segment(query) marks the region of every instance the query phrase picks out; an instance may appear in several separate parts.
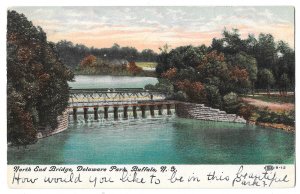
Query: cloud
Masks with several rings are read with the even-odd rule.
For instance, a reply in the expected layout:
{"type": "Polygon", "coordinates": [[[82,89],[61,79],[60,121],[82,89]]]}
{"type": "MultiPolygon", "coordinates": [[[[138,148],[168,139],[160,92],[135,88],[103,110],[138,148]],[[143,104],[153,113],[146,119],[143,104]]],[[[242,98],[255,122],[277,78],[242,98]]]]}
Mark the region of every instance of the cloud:
{"type": "Polygon", "coordinates": [[[123,46],[134,46],[140,49],[150,48],[157,51],[162,44],[167,43],[176,46],[192,44],[197,45],[205,44],[209,45],[213,37],[220,37],[225,26],[227,29],[236,28],[240,30],[242,37],[247,37],[248,33],[258,35],[260,32],[273,34],[277,40],[281,39],[293,46],[294,42],[294,11],[292,7],[15,7],[16,10],[26,15],[35,25],[39,25],[46,31],[49,40],[54,41],[65,39],[95,47],[109,47],[116,42],[123,46]]]}

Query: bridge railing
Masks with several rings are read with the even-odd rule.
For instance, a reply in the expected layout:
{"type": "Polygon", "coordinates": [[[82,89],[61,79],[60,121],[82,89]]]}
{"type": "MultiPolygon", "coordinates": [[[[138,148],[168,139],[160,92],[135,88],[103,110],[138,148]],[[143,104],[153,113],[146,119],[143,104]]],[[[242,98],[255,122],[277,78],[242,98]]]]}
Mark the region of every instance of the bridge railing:
{"type": "Polygon", "coordinates": [[[125,104],[133,104],[144,101],[158,101],[166,99],[166,94],[160,91],[156,90],[146,90],[142,88],[116,88],[112,89],[106,88],[92,88],[88,89],[71,89],[70,92],[69,106],[81,106],[100,105],[98,106],[105,105],[111,105],[116,104],[114,105],[125,104]]]}
{"type": "Polygon", "coordinates": [[[92,103],[90,102],[75,102],[69,103],[69,108],[74,107],[93,107],[110,106],[125,106],[123,105],[130,106],[135,106],[148,105],[165,104],[174,104],[174,102],[172,101],[159,100],[155,101],[143,100],[145,101],[115,101],[97,102],[92,103]]]}

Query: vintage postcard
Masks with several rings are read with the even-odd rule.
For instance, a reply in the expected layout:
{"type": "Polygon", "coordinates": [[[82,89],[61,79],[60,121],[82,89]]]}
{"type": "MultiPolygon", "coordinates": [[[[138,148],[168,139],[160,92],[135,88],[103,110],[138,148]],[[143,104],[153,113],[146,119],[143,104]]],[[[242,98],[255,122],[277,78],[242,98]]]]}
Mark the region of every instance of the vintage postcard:
{"type": "Polygon", "coordinates": [[[7,7],[7,167],[8,187],[13,188],[278,188],[295,187],[295,72],[294,7],[289,6],[239,7],[211,7],[192,6],[170,7],[99,7],[7,7]]]}

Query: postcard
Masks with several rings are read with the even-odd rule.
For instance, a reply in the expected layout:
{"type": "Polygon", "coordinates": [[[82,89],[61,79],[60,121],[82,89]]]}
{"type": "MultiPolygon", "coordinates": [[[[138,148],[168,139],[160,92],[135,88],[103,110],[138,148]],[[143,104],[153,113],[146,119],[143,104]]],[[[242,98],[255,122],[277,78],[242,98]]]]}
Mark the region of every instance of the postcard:
{"type": "Polygon", "coordinates": [[[107,7],[96,6],[90,7],[16,7],[7,8],[7,175],[9,188],[278,188],[295,187],[295,50],[294,19],[295,9],[291,6],[281,6],[225,7],[217,6],[203,7],[199,6],[107,7]]]}

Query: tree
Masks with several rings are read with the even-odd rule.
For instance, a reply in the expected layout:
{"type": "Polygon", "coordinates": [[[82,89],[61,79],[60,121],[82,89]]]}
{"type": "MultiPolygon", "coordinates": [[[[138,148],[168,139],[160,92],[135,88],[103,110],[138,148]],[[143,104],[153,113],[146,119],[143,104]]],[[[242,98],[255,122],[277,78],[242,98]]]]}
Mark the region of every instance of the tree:
{"type": "Polygon", "coordinates": [[[240,53],[230,56],[227,57],[228,62],[233,66],[245,69],[247,70],[248,77],[250,82],[251,82],[251,90],[253,95],[254,95],[255,83],[257,80],[257,72],[258,72],[256,59],[253,57],[249,55],[244,52],[240,52],[240,53]]]}
{"type": "Polygon", "coordinates": [[[265,86],[266,90],[268,95],[270,95],[270,88],[275,82],[275,80],[272,72],[268,69],[262,69],[259,74],[259,78],[260,78],[261,85],[265,86]]]}
{"type": "Polygon", "coordinates": [[[162,53],[168,53],[170,48],[172,47],[166,43],[167,44],[165,44],[161,47],[159,47],[159,49],[161,52],[162,53]]]}
{"type": "MultiPolygon", "coordinates": [[[[283,73],[285,73],[290,82],[290,85],[293,86],[295,85],[295,52],[290,48],[288,44],[282,41],[279,41],[277,45],[278,59],[276,65],[273,70],[275,74],[276,80],[280,80],[283,73]]],[[[279,82],[278,82],[279,84],[281,83],[279,82]]]]}
{"type": "Polygon", "coordinates": [[[153,50],[149,49],[144,49],[140,54],[139,60],[142,61],[146,61],[150,62],[152,61],[156,61],[157,55],[153,50]]]}
{"type": "Polygon", "coordinates": [[[81,69],[95,67],[96,65],[97,58],[93,55],[89,55],[85,57],[80,63],[80,67],[81,69]]]}
{"type": "Polygon", "coordinates": [[[63,40],[60,41],[56,43],[56,47],[58,51],[59,57],[63,63],[69,67],[69,68],[74,69],[76,68],[82,59],[86,56],[87,56],[90,51],[91,50],[87,47],[83,45],[76,44],[76,45],[69,41],[63,40]]]}
{"type": "Polygon", "coordinates": [[[200,82],[192,82],[186,79],[175,82],[178,89],[179,90],[185,92],[188,96],[190,100],[190,101],[200,103],[206,103],[206,98],[205,85],[200,82]]]}
{"type": "Polygon", "coordinates": [[[241,51],[244,51],[246,47],[245,43],[244,42],[240,37],[239,30],[237,29],[232,29],[232,31],[229,31],[225,29],[223,32],[223,51],[225,55],[230,54],[235,54],[241,51]]]}
{"type": "Polygon", "coordinates": [[[194,47],[190,45],[188,46],[183,46],[173,49],[169,52],[167,52],[167,49],[163,50],[162,51],[158,56],[157,58],[157,62],[158,64],[156,68],[156,72],[160,75],[167,70],[174,67],[178,69],[178,70],[190,68],[196,68],[197,66],[201,61],[204,55],[203,53],[205,48],[201,47],[194,47]]]}
{"type": "Polygon", "coordinates": [[[162,73],[162,77],[164,78],[167,78],[169,80],[173,80],[171,79],[176,78],[177,73],[177,69],[174,67],[175,68],[171,68],[166,71],[167,72],[162,73]]]}
{"type": "Polygon", "coordinates": [[[287,74],[285,73],[283,73],[280,78],[279,82],[280,90],[280,94],[285,95],[287,95],[287,89],[289,85],[290,81],[287,74]]]}
{"type": "Polygon", "coordinates": [[[141,72],[142,72],[142,68],[137,66],[135,63],[136,62],[130,62],[128,67],[128,71],[134,75],[136,75],[141,72]]]}
{"type": "Polygon", "coordinates": [[[218,108],[222,108],[222,98],[219,91],[218,87],[214,85],[209,85],[209,84],[205,86],[206,95],[207,99],[207,105],[211,107],[218,108]]]}
{"type": "Polygon", "coordinates": [[[73,80],[73,73],[63,65],[59,58],[55,45],[47,41],[46,35],[42,28],[33,26],[32,22],[28,21],[25,16],[14,11],[8,11],[7,24],[7,106],[8,128],[8,141],[18,145],[24,145],[36,142],[36,133],[38,129],[44,129],[48,127],[54,129],[57,125],[57,117],[64,111],[67,106],[69,97],[69,88],[67,82],[73,80]]]}
{"type": "Polygon", "coordinates": [[[229,75],[230,79],[230,83],[232,86],[232,91],[234,91],[238,93],[244,93],[246,89],[247,92],[247,87],[248,89],[250,85],[248,77],[248,71],[245,69],[237,67],[232,67],[230,70],[229,75]]]}
{"type": "Polygon", "coordinates": [[[227,94],[223,97],[224,107],[224,111],[225,109],[227,113],[236,113],[239,107],[238,95],[236,93],[232,92],[231,92],[227,94]]]}
{"type": "Polygon", "coordinates": [[[260,68],[266,68],[271,69],[275,66],[277,55],[276,44],[274,40],[274,37],[270,34],[260,34],[258,40],[258,42],[255,47],[255,51],[254,55],[260,68]]]}

